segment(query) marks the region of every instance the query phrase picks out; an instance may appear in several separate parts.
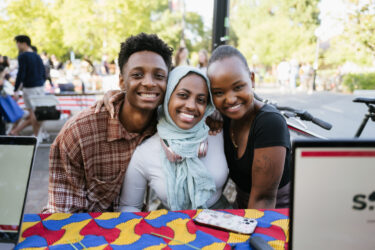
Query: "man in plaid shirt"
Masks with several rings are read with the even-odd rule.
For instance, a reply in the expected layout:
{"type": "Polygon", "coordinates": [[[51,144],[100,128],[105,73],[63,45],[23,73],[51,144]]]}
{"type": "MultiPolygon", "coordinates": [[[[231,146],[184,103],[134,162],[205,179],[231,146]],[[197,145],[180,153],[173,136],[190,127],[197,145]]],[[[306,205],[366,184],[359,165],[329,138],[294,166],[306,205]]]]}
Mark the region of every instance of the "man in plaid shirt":
{"type": "Polygon", "coordinates": [[[114,104],[115,111],[113,119],[103,106],[99,113],[95,113],[95,108],[91,108],[82,112],[71,119],[65,124],[51,147],[50,156],[48,203],[42,212],[47,213],[62,212],[66,213],[89,212],[101,212],[117,210],[119,196],[125,172],[131,157],[137,145],[156,132],[156,109],[163,100],[167,82],[167,78],[171,65],[172,49],[155,35],[141,33],[136,36],[132,36],[122,43],[118,61],[120,69],[119,83],[121,88],[126,94],[123,100],[114,104]]]}

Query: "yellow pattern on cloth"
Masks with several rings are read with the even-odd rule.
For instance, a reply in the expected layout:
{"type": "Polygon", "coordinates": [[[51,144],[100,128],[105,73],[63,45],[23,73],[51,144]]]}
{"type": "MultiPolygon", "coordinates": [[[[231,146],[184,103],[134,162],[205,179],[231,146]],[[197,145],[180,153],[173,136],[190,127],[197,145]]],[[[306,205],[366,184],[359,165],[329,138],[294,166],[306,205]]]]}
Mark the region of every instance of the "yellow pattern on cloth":
{"type": "Polygon", "coordinates": [[[104,245],[93,247],[85,248],[83,249],[92,250],[101,250],[105,249],[108,245],[109,244],[104,244],[104,245]]]}
{"type": "Polygon", "coordinates": [[[122,214],[119,212],[106,212],[104,213],[103,213],[98,217],[95,218],[95,220],[103,220],[116,219],[122,214]]]}
{"type": "Polygon", "coordinates": [[[40,223],[40,221],[37,221],[33,222],[23,222],[22,225],[20,233],[21,232],[19,243],[20,243],[26,239],[23,237],[22,236],[23,232],[24,232],[28,229],[39,223],[40,223]]]}
{"type": "Polygon", "coordinates": [[[152,220],[157,218],[163,215],[166,215],[168,212],[168,210],[164,209],[160,209],[162,210],[151,211],[150,214],[145,217],[145,219],[152,220]]]}
{"type": "Polygon", "coordinates": [[[140,236],[134,232],[135,226],[144,218],[135,218],[137,219],[132,219],[124,223],[122,223],[116,226],[116,228],[117,228],[121,231],[119,237],[113,242],[110,244],[117,245],[126,245],[131,244],[137,241],[142,237],[140,236]]]}
{"type": "Polygon", "coordinates": [[[260,218],[264,216],[264,213],[265,212],[254,209],[245,209],[245,212],[244,217],[249,218],[257,219],[260,218]]]}
{"type": "Polygon", "coordinates": [[[278,220],[271,223],[273,225],[280,227],[284,232],[286,238],[286,242],[289,242],[289,219],[280,219],[282,220],[278,220]]]}
{"type": "Polygon", "coordinates": [[[80,234],[80,231],[93,219],[88,219],[80,222],[76,222],[68,224],[62,227],[61,229],[65,229],[65,232],[61,239],[60,239],[52,245],[67,244],[72,244],[77,243],[83,240],[84,236],[80,234]]]}
{"type": "Polygon", "coordinates": [[[235,233],[230,232],[229,235],[229,237],[227,241],[229,243],[237,243],[244,242],[248,240],[250,236],[248,235],[241,234],[235,233]]]}
{"type": "Polygon", "coordinates": [[[179,218],[167,223],[167,226],[173,230],[174,234],[173,240],[169,242],[169,245],[182,245],[182,243],[180,242],[187,243],[191,242],[196,239],[196,235],[194,234],[189,233],[187,229],[187,223],[191,220],[189,219],[183,219],[179,218]]]}
{"type": "MultiPolygon", "coordinates": [[[[191,218],[186,218],[185,214],[183,218],[169,217],[169,211],[163,209],[151,212],[144,218],[134,218],[122,223],[123,219],[120,213],[106,213],[98,214],[98,217],[88,219],[87,215],[58,213],[49,215],[42,219],[37,216],[30,217],[27,222],[22,223],[21,232],[24,232],[40,223],[46,222],[63,221],[69,219],[69,224],[61,223],[62,226],[56,230],[65,230],[64,234],[52,246],[64,245],[68,248],[70,244],[77,244],[83,241],[87,235],[81,235],[80,232],[93,220],[99,220],[104,221],[114,220],[115,228],[119,229],[120,233],[117,239],[110,244],[103,244],[102,240],[98,245],[92,244],[92,247],[86,248],[93,250],[101,250],[111,245],[117,247],[126,246],[130,247],[135,243],[141,239],[141,235],[135,234],[135,228],[143,219],[150,220],[160,220],[161,224],[169,228],[173,231],[173,240],[167,242],[155,242],[156,245],[145,248],[149,250],[160,249],[170,246],[185,246],[182,244],[189,244],[199,239],[199,235],[189,233],[187,225],[191,222],[191,218]],[[80,217],[82,221],[74,222],[70,222],[76,220],[80,220],[80,217]]],[[[228,239],[226,242],[218,242],[208,243],[201,249],[221,249],[225,248],[226,244],[234,244],[248,241],[250,236],[233,232],[229,232],[228,239]]],[[[284,237],[280,234],[284,233],[286,242],[289,242],[289,219],[282,212],[275,216],[284,219],[272,220],[270,222],[273,226],[277,227],[278,235],[277,239],[281,239],[284,237]]],[[[253,209],[246,209],[239,213],[244,217],[262,220],[262,217],[273,216],[274,213],[269,213],[253,209]]],[[[276,239],[267,243],[275,249],[285,249],[285,241],[276,239]]],[[[39,247],[35,247],[28,241],[24,249],[28,249],[35,250],[46,249],[47,246],[39,247]]],[[[23,238],[21,233],[20,239],[20,243],[26,240],[33,240],[32,235],[38,235],[38,232],[34,232],[27,238],[23,238]]],[[[189,213],[194,219],[203,209],[199,210],[189,213]]],[[[46,238],[51,230],[43,225],[47,230],[41,237],[46,238]]],[[[235,214],[237,211],[228,210],[227,212],[235,214]]],[[[136,215],[142,216],[140,213],[136,215]]]]}
{"type": "Polygon", "coordinates": [[[279,240],[275,240],[273,241],[269,241],[267,242],[270,246],[276,250],[284,250],[285,248],[285,242],[279,240]]]}
{"type": "Polygon", "coordinates": [[[226,243],[221,243],[215,242],[217,243],[214,243],[210,245],[203,247],[202,250],[215,250],[224,249],[226,245],[226,243]]]}
{"type": "Polygon", "coordinates": [[[64,220],[69,218],[74,214],[64,213],[54,213],[56,214],[52,214],[46,218],[43,219],[43,221],[56,220],[64,220]]]}
{"type": "Polygon", "coordinates": [[[160,245],[147,247],[148,248],[144,248],[144,250],[160,250],[165,248],[166,246],[167,248],[167,244],[163,244],[161,243],[160,245]]]}

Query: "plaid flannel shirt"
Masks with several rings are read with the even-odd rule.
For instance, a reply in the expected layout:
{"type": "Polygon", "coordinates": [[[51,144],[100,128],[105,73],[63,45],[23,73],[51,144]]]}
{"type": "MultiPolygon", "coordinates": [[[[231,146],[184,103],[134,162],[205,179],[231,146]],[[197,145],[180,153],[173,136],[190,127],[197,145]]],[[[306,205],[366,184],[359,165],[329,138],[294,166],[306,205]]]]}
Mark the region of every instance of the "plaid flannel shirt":
{"type": "Polygon", "coordinates": [[[49,213],[62,212],[66,213],[89,212],[100,212],[117,210],[119,201],[119,196],[124,178],[125,172],[135,149],[144,139],[152,135],[156,132],[156,120],[149,125],[142,134],[127,132],[119,120],[119,114],[122,102],[115,104],[115,117],[113,120],[103,106],[99,113],[94,113],[94,108],[83,111],[68,121],[60,132],[50,149],[48,203],[41,213],[49,213]]]}

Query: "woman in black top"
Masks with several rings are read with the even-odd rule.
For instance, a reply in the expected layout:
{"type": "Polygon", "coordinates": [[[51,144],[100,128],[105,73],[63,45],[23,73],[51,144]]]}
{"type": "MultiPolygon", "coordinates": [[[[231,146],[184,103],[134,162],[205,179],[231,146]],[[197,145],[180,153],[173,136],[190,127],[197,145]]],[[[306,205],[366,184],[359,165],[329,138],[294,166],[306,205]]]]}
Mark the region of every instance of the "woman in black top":
{"type": "Polygon", "coordinates": [[[245,58],[238,50],[233,47],[225,45],[217,48],[213,53],[209,62],[208,71],[214,103],[216,107],[224,117],[224,132],[225,152],[230,172],[230,176],[236,184],[238,193],[236,200],[239,208],[264,208],[287,207],[289,198],[289,175],[290,141],[289,134],[285,120],[276,109],[255,99],[253,91],[253,84],[250,71],[245,58]]]}

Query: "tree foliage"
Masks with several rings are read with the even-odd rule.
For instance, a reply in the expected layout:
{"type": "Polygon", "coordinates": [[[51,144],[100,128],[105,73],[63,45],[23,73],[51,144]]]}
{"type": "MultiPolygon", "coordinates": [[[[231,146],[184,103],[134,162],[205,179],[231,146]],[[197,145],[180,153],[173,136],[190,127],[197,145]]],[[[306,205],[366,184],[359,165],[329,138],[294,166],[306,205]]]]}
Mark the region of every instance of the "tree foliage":
{"type": "Polygon", "coordinates": [[[375,1],[373,0],[365,1],[347,0],[345,2],[348,6],[348,12],[345,19],[341,20],[343,27],[343,33],[331,40],[331,48],[325,54],[325,61],[333,65],[338,65],[348,61],[363,65],[371,65],[375,59],[375,1]]]}
{"type": "Polygon", "coordinates": [[[350,0],[354,5],[354,12],[350,14],[348,20],[346,24],[346,33],[349,33],[354,40],[362,46],[375,57],[375,1],[373,0],[366,1],[350,0]]]}
{"type": "Polygon", "coordinates": [[[1,53],[6,54],[13,57],[17,55],[17,51],[13,40],[16,35],[21,34],[27,34],[34,39],[32,39],[32,43],[40,48],[42,47],[47,50],[52,51],[58,55],[60,55],[61,48],[63,47],[61,40],[63,34],[57,18],[47,9],[47,4],[42,0],[24,0],[20,1],[6,1],[6,9],[2,11],[2,16],[0,16],[0,24],[2,36],[0,38],[0,49],[1,53]]]}
{"type": "Polygon", "coordinates": [[[348,74],[343,77],[343,86],[345,86],[348,90],[352,92],[357,89],[368,90],[374,90],[375,88],[375,73],[367,73],[363,74],[348,74]]]}
{"type": "MultiPolygon", "coordinates": [[[[168,7],[168,0],[155,0],[151,1],[137,0],[32,0],[6,0],[4,9],[0,10],[0,25],[2,32],[0,39],[0,53],[14,57],[18,54],[13,39],[17,34],[26,34],[30,36],[34,45],[50,54],[54,54],[59,57],[67,57],[72,50],[79,56],[86,55],[97,58],[106,53],[111,58],[116,58],[120,47],[120,43],[130,36],[141,32],[156,33],[170,45],[176,48],[180,41],[182,28],[181,23],[182,14],[178,12],[172,13],[168,7]]],[[[202,18],[194,13],[186,13],[186,28],[191,33],[198,36],[206,36],[207,31],[204,30],[202,18]]],[[[192,49],[199,41],[193,42],[187,44],[192,49]]]]}
{"type": "Polygon", "coordinates": [[[297,58],[300,61],[313,61],[316,41],[314,32],[319,23],[318,17],[319,11],[317,5],[319,0],[265,0],[261,1],[253,0],[237,0],[231,9],[231,26],[237,35],[239,49],[243,52],[248,59],[256,57],[259,63],[266,65],[271,65],[285,59],[297,58]]]}

